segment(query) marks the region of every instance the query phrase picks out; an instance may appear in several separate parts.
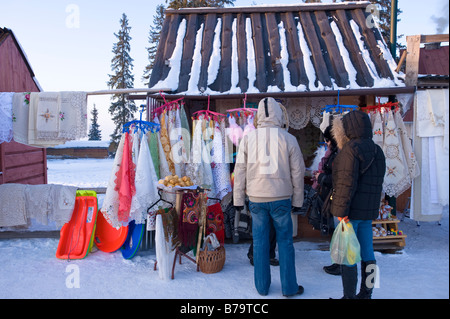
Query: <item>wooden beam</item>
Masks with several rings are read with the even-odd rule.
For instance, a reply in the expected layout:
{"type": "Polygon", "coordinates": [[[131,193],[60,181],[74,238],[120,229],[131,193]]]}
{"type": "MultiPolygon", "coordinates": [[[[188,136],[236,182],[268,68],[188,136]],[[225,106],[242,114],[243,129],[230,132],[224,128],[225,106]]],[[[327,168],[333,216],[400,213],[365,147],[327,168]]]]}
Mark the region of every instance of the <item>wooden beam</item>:
{"type": "Polygon", "coordinates": [[[322,38],[326,46],[329,58],[331,62],[336,83],[340,87],[346,87],[350,84],[347,71],[345,68],[343,60],[341,54],[337,45],[334,33],[331,28],[330,23],[328,17],[324,11],[316,11],[315,13],[317,24],[320,29],[322,38]]]}
{"type": "Polygon", "coordinates": [[[261,15],[252,13],[250,16],[251,17],[252,33],[254,40],[255,57],[256,71],[256,80],[255,85],[259,91],[267,91],[267,79],[265,67],[265,54],[263,40],[263,32],[261,20],[261,15]]]}
{"type": "MultiPolygon", "coordinates": [[[[386,97],[391,95],[407,93],[413,93],[417,90],[415,86],[407,86],[403,87],[380,88],[364,89],[340,90],[339,96],[360,96],[369,95],[384,96],[386,97]]],[[[325,90],[321,91],[288,92],[271,92],[247,94],[247,99],[255,98],[255,99],[267,97],[281,98],[304,97],[310,97],[337,96],[338,92],[337,90],[325,90]]],[[[183,97],[186,100],[207,100],[209,95],[190,95],[170,94],[166,94],[166,99],[175,99],[183,97]]],[[[211,100],[220,99],[243,99],[245,95],[243,94],[218,94],[209,96],[211,100]]],[[[160,95],[156,95],[152,98],[160,98],[160,95]]]]}
{"type": "Polygon", "coordinates": [[[402,65],[406,59],[407,54],[407,50],[404,50],[398,63],[397,67],[395,71],[398,73],[400,70],[402,65]]]}
{"type": "Polygon", "coordinates": [[[237,38],[238,67],[239,79],[238,85],[241,89],[242,92],[246,92],[249,86],[248,81],[247,58],[246,36],[245,27],[245,14],[237,14],[237,24],[236,28],[237,38]]]}
{"type": "Polygon", "coordinates": [[[420,53],[420,47],[421,35],[416,35],[414,36],[407,36],[407,46],[406,69],[405,84],[408,86],[417,86],[418,76],[419,63],[420,53]]]}
{"type": "Polygon", "coordinates": [[[187,24],[187,28],[184,40],[183,41],[183,50],[180,68],[179,83],[178,90],[182,92],[187,91],[193,62],[192,58],[194,51],[195,38],[197,33],[197,14],[193,14],[185,18],[188,20],[187,24]]]}
{"type": "Polygon", "coordinates": [[[280,39],[277,21],[276,22],[276,17],[274,13],[265,13],[266,20],[266,24],[268,36],[270,51],[271,68],[272,68],[274,74],[275,84],[279,89],[284,90],[284,85],[283,72],[281,64],[280,39]]]}
{"type": "Polygon", "coordinates": [[[374,83],[373,79],[363,58],[356,39],[347,18],[344,10],[337,10],[336,13],[337,19],[336,23],[340,28],[343,39],[345,46],[350,54],[351,60],[357,71],[357,77],[356,82],[362,87],[372,87],[374,83]]]}
{"type": "Polygon", "coordinates": [[[326,65],[324,60],[323,55],[317,34],[311,16],[309,12],[299,12],[299,15],[302,27],[312,55],[312,59],[317,78],[323,86],[332,87],[332,83],[327,69],[322,66],[326,65]]]}
{"type": "Polygon", "coordinates": [[[302,84],[308,87],[309,83],[306,73],[304,62],[304,57],[302,52],[300,46],[297,27],[293,14],[291,12],[282,14],[281,19],[285,22],[286,38],[290,62],[289,60],[288,66],[289,72],[290,70],[292,84],[295,86],[302,84]]]}
{"type": "Polygon", "coordinates": [[[343,4],[342,3],[332,4],[320,4],[284,5],[268,5],[245,7],[220,8],[212,7],[192,8],[170,9],[166,9],[165,15],[199,13],[198,14],[216,13],[218,14],[229,13],[264,13],[271,12],[275,13],[299,11],[322,11],[343,9],[347,10],[356,9],[364,9],[371,3],[368,1],[362,1],[358,2],[351,2],[343,4]]]}
{"type": "Polygon", "coordinates": [[[206,90],[208,87],[208,68],[213,49],[212,44],[213,46],[213,41],[215,33],[215,28],[217,21],[216,14],[209,14],[205,16],[205,22],[203,31],[203,35],[201,47],[201,64],[198,85],[198,90],[206,90]]]}
{"type": "Polygon", "coordinates": [[[442,42],[449,42],[449,34],[437,34],[435,35],[420,35],[420,43],[425,43],[442,42]]]}

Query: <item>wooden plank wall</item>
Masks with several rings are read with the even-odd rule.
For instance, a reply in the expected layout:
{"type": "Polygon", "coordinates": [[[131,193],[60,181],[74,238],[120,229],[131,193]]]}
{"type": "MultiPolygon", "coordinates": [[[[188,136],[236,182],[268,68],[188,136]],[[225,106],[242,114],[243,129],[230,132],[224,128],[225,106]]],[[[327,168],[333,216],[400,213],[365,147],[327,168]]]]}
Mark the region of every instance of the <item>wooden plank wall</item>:
{"type": "MultiPolygon", "coordinates": [[[[38,148],[32,147],[11,141],[10,143],[0,143],[0,184],[7,183],[38,184],[47,184],[47,173],[46,150],[43,148],[38,148]]],[[[38,92],[39,90],[27,65],[27,60],[26,62],[11,34],[4,34],[0,46],[0,92],[38,92]]]]}
{"type": "Polygon", "coordinates": [[[46,150],[44,149],[27,146],[13,141],[12,142],[0,144],[0,162],[2,174],[0,180],[0,184],[7,183],[36,184],[47,184],[47,171],[46,150]]]}
{"type": "Polygon", "coordinates": [[[0,92],[24,92],[24,90],[36,92],[39,90],[30,74],[29,70],[18,49],[17,48],[12,36],[7,36],[0,45],[0,92]]]}

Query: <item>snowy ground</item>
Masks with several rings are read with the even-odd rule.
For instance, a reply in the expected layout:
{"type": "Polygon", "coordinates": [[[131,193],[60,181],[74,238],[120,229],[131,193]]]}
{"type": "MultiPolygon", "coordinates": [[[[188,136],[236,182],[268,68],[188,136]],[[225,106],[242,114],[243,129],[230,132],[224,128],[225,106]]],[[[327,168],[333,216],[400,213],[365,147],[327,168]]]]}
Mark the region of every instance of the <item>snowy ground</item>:
{"type": "MultiPolygon", "coordinates": [[[[279,267],[271,267],[272,283],[268,297],[262,297],[256,292],[253,282],[253,268],[246,258],[249,243],[226,244],[226,262],[223,270],[215,274],[206,274],[196,271],[195,265],[184,257],[181,265],[177,264],[175,270],[175,279],[167,281],[159,279],[158,271],[152,270],[156,259],[154,249],[140,253],[131,260],[125,260],[120,252],[110,253],[95,251],[82,260],[57,260],[55,254],[59,239],[12,239],[0,241],[0,298],[149,298],[196,299],[287,299],[281,295],[279,267]]],[[[449,299],[449,219],[447,210],[440,225],[433,223],[422,223],[418,228],[415,221],[406,218],[399,226],[407,235],[406,246],[401,252],[394,254],[385,254],[375,252],[380,274],[379,287],[375,289],[373,297],[379,299],[449,299]]],[[[304,294],[293,298],[304,299],[318,299],[339,298],[342,294],[341,277],[327,275],[321,268],[330,263],[329,252],[319,249],[325,244],[303,241],[295,242],[296,263],[298,282],[306,288],[304,294]]],[[[106,187],[112,165],[112,160],[48,160],[48,182],[75,185],[82,187],[106,187]]]]}

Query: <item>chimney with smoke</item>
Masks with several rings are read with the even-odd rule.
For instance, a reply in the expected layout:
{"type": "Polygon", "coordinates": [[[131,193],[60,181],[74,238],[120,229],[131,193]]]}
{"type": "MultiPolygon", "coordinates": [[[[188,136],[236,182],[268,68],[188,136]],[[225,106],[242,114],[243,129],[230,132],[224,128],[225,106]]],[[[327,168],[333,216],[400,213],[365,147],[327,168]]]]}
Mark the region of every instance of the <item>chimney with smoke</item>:
{"type": "Polygon", "coordinates": [[[437,16],[433,15],[432,14],[431,19],[436,25],[436,32],[437,34],[441,34],[445,32],[445,31],[449,26],[449,1],[447,0],[442,0],[441,3],[441,16],[437,16]]]}

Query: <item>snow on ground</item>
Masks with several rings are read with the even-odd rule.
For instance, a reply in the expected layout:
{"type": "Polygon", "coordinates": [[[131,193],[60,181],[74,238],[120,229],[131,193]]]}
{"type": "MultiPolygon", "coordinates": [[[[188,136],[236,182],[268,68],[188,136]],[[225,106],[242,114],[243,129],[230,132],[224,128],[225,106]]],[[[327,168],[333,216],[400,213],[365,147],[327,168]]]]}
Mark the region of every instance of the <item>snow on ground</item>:
{"type": "MultiPolygon", "coordinates": [[[[226,244],[226,262],[222,271],[211,275],[197,272],[194,264],[185,258],[175,267],[175,279],[166,281],[160,279],[157,271],[153,270],[156,258],[154,249],[139,252],[132,260],[125,260],[120,252],[106,253],[98,250],[91,253],[83,260],[57,260],[55,254],[59,239],[18,239],[0,240],[0,298],[128,298],[217,299],[287,299],[282,296],[279,275],[279,267],[271,266],[272,284],[267,297],[260,296],[253,285],[253,269],[246,256],[249,243],[226,244]]],[[[406,247],[396,254],[387,254],[375,252],[380,274],[379,287],[375,289],[373,297],[377,299],[449,299],[449,219],[447,210],[440,225],[433,223],[421,223],[420,227],[416,226],[416,222],[407,218],[398,226],[407,234],[406,247]]],[[[307,299],[317,299],[340,298],[342,294],[342,286],[340,277],[328,275],[321,268],[330,263],[329,252],[321,249],[328,244],[297,240],[294,244],[298,282],[306,288],[303,295],[290,298],[307,299]]],[[[112,159],[98,160],[82,159],[78,160],[48,160],[48,182],[82,186],[106,187],[112,167],[112,159]]]]}

